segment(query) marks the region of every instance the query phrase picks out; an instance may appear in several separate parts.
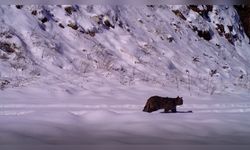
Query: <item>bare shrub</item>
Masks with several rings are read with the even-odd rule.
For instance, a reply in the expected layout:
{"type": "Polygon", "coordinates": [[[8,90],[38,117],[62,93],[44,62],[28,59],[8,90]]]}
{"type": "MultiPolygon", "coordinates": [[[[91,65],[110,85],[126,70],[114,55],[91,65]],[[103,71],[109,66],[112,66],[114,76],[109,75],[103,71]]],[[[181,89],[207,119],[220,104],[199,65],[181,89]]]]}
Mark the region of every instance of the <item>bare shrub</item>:
{"type": "Polygon", "coordinates": [[[76,12],[76,9],[75,8],[71,6],[68,6],[64,8],[67,13],[67,14],[72,15],[73,12],[76,12]]]}
{"type": "Polygon", "coordinates": [[[9,83],[10,85],[10,81],[6,80],[0,80],[0,90],[4,90],[9,83]]]}
{"type": "Polygon", "coordinates": [[[11,44],[6,42],[0,42],[0,49],[4,51],[5,52],[10,53],[14,53],[15,52],[14,45],[11,44]]]}
{"type": "Polygon", "coordinates": [[[176,13],[174,14],[184,20],[186,20],[186,17],[178,10],[172,10],[173,13],[176,13]]]}

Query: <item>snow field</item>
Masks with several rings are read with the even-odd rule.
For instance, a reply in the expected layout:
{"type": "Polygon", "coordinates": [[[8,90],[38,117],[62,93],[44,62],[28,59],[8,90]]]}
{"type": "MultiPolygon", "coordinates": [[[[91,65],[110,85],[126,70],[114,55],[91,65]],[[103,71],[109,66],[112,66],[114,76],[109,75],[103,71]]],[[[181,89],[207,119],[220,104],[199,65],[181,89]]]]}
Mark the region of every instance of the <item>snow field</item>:
{"type": "MultiPolygon", "coordinates": [[[[250,109],[250,104],[247,99],[248,95],[203,95],[203,97],[196,95],[191,95],[186,91],[181,91],[184,98],[184,105],[177,108],[180,113],[160,113],[164,110],[160,110],[152,113],[141,112],[147,99],[146,95],[150,96],[153,92],[159,95],[181,95],[177,91],[150,86],[142,85],[128,87],[126,86],[120,87],[101,87],[102,91],[110,91],[114,88],[113,92],[111,92],[102,97],[99,89],[100,95],[93,96],[91,90],[83,94],[87,95],[82,99],[75,95],[71,95],[70,100],[65,91],[64,96],[58,97],[48,94],[47,95],[41,94],[40,96],[36,93],[33,102],[28,104],[24,95],[21,99],[11,97],[4,99],[9,102],[0,105],[0,122],[2,125],[0,129],[0,144],[99,144],[179,144],[183,145],[188,144],[249,144],[249,131],[250,121],[249,117],[250,109]],[[129,95],[126,100],[124,95],[129,95]],[[187,112],[192,110],[193,113],[187,112]]],[[[17,90],[9,90],[10,94],[12,92],[18,93],[17,90]]],[[[21,91],[27,94],[29,90],[21,91]]],[[[29,95],[29,99],[32,99],[32,95],[29,95]]]]}

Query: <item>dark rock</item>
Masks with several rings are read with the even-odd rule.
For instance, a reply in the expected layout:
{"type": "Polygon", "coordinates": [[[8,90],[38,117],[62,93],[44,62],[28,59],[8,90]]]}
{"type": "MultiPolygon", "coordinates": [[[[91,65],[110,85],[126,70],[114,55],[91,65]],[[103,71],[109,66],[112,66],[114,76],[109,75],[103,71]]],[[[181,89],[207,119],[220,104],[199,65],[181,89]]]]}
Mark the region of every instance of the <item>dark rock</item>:
{"type": "Polygon", "coordinates": [[[18,9],[22,9],[23,7],[23,5],[16,5],[17,10],[18,9]]]}

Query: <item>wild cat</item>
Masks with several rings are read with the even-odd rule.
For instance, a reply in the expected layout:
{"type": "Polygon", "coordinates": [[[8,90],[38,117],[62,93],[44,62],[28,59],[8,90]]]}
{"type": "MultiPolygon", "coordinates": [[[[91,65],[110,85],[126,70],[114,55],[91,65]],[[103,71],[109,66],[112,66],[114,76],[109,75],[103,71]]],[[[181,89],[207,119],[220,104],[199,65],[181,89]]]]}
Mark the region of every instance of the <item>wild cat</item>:
{"type": "Polygon", "coordinates": [[[153,96],[148,99],[146,104],[143,110],[144,112],[148,112],[150,113],[154,111],[156,111],[160,109],[164,109],[164,112],[169,112],[169,111],[173,112],[177,112],[176,107],[177,105],[181,105],[183,104],[183,100],[181,96],[180,98],[179,96],[175,98],[163,97],[157,96],[153,96]]]}

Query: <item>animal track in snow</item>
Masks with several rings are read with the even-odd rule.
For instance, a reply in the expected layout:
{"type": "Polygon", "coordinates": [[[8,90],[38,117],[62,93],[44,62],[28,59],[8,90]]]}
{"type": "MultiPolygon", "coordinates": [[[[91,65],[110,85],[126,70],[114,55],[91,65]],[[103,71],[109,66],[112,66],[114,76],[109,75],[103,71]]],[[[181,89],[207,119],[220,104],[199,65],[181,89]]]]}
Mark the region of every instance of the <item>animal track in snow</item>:
{"type": "MultiPolygon", "coordinates": [[[[35,112],[49,112],[53,111],[58,112],[69,112],[76,115],[81,115],[91,111],[104,110],[112,111],[112,112],[121,114],[138,113],[142,111],[143,105],[129,104],[109,105],[105,104],[95,105],[73,104],[3,104],[1,105],[0,106],[0,116],[15,116],[26,115],[35,112]]],[[[191,110],[195,113],[245,113],[250,112],[250,103],[232,103],[230,104],[183,104],[185,105],[179,107],[180,112],[181,111],[186,110],[191,110]]]]}

